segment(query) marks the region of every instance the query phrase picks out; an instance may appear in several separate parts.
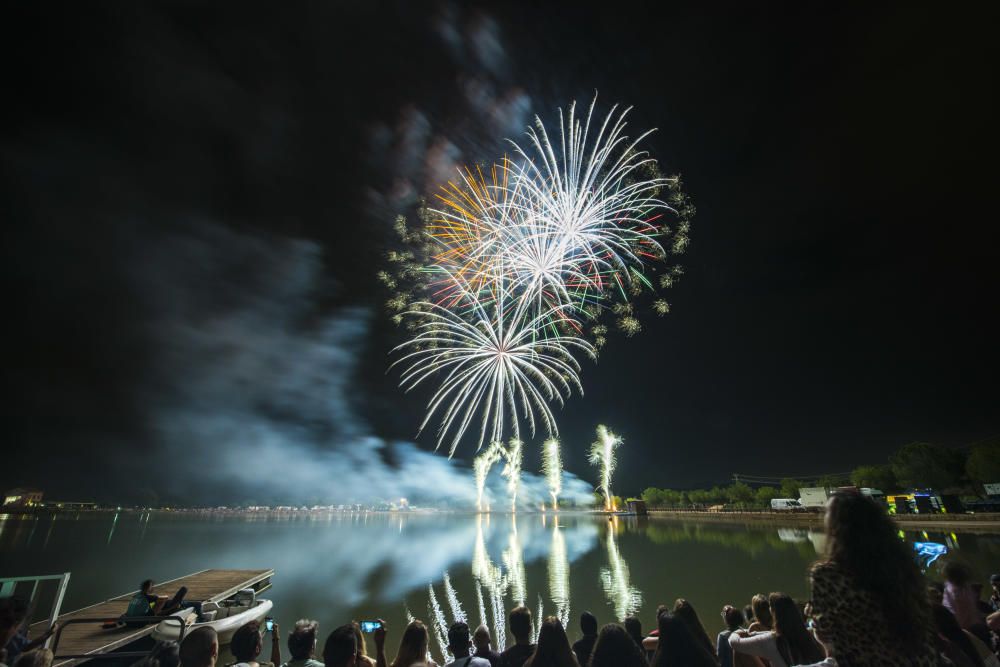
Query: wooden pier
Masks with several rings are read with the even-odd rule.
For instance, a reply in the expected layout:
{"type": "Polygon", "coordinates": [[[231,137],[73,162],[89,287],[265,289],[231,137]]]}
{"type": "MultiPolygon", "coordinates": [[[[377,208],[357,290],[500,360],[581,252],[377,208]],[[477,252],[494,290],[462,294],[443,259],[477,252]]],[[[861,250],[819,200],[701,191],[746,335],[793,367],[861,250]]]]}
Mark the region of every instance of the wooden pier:
{"type": "MultiPolygon", "coordinates": [[[[218,601],[228,598],[243,588],[252,588],[259,592],[268,589],[274,570],[243,570],[209,569],[166,582],[156,582],[156,594],[172,596],[181,586],[186,586],[188,591],[185,599],[199,601],[218,601]]],[[[53,666],[70,666],[85,662],[87,658],[62,658],[58,656],[107,654],[143,638],[151,633],[156,624],[135,628],[101,629],[99,620],[91,622],[70,624],[63,631],[55,648],[56,656],[53,666]]],[[[131,599],[139,591],[134,591],[57,617],[59,623],[72,619],[116,619],[124,614],[131,599]]],[[[46,630],[46,622],[32,624],[31,637],[38,636],[46,630]]]]}

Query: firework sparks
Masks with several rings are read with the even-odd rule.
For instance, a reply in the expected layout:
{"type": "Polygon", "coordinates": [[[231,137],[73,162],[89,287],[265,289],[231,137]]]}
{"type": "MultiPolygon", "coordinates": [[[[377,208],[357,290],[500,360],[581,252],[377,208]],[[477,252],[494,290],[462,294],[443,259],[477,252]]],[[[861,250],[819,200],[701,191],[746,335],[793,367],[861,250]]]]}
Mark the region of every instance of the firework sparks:
{"type": "Polygon", "coordinates": [[[526,575],[523,557],[523,550],[517,532],[516,520],[512,517],[510,521],[512,525],[508,540],[508,548],[502,554],[503,561],[507,571],[507,578],[513,600],[519,605],[524,605],[526,597],[526,575]]]}
{"type": "MultiPolygon", "coordinates": [[[[477,492],[477,512],[484,512],[484,505],[483,501],[484,497],[485,485],[490,471],[495,463],[501,459],[504,453],[501,445],[497,442],[492,442],[488,449],[474,459],[473,467],[477,492]]],[[[485,506],[487,510],[489,506],[485,506]]]]}
{"type": "Polygon", "coordinates": [[[631,585],[628,565],[619,552],[615,536],[615,526],[609,525],[606,538],[606,545],[609,567],[601,569],[600,576],[607,599],[614,609],[617,620],[622,621],[642,606],[642,593],[631,585]]]}
{"type": "Polygon", "coordinates": [[[543,443],[543,470],[548,486],[552,502],[552,510],[558,510],[558,498],[561,492],[562,486],[562,464],[560,446],[559,440],[555,438],[550,438],[543,443]]]}
{"type": "MultiPolygon", "coordinates": [[[[553,439],[559,432],[550,404],[562,405],[575,389],[582,394],[578,352],[596,359],[596,349],[607,343],[608,327],[588,323],[613,310],[618,331],[631,338],[643,330],[631,302],[645,291],[671,287],[680,267],[661,267],[670,273],[655,277],[653,266],[686,249],[694,207],[680,189],[680,178],[661,176],[652,157],[638,147],[652,131],[631,138],[624,133],[629,109],[612,108],[603,121],[595,116],[596,94],[585,114],[578,114],[575,103],[559,114],[557,131],[552,135],[538,116],[522,142],[510,141],[514,153],[487,167],[464,168],[437,194],[434,208],[422,207],[418,213],[422,226],[410,230],[404,217],[396,218],[395,229],[408,250],[389,252],[390,270],[378,272],[377,279],[394,294],[385,302],[393,320],[406,326],[412,337],[392,351],[401,353],[402,386],[407,392],[433,378],[440,382],[429,400],[420,432],[438,418],[437,447],[447,443],[451,457],[466,433],[479,421],[477,451],[487,444],[522,437],[522,423],[533,438],[540,427],[553,439]]],[[[477,469],[478,506],[482,510],[482,485],[490,467],[483,462],[485,471],[477,469]]],[[[651,309],[660,316],[670,311],[667,301],[657,298],[651,309]]]]}
{"type": "Polygon", "coordinates": [[[508,480],[508,490],[511,501],[511,511],[516,513],[517,509],[517,499],[521,478],[523,451],[523,442],[516,438],[512,438],[509,442],[505,452],[506,464],[502,473],[508,480]]]}
{"type": "Polygon", "coordinates": [[[439,648],[441,655],[447,655],[447,638],[448,626],[447,621],[439,603],[432,585],[428,585],[428,612],[430,617],[433,621],[431,627],[439,648]]]}
{"type": "Polygon", "coordinates": [[[570,613],[570,583],[569,579],[570,569],[565,540],[559,527],[557,518],[556,524],[553,528],[548,564],[548,573],[550,597],[556,608],[556,614],[565,627],[569,627],[570,613]]]}
{"type": "Polygon", "coordinates": [[[591,464],[599,467],[600,473],[600,481],[599,488],[605,500],[605,511],[614,510],[611,492],[611,481],[616,465],[615,451],[623,443],[623,439],[612,432],[603,425],[604,424],[597,426],[597,439],[591,446],[589,460],[591,464]]]}
{"type": "Polygon", "coordinates": [[[443,410],[442,422],[438,432],[438,447],[454,429],[449,451],[451,456],[481,406],[484,415],[480,429],[478,450],[489,435],[489,442],[501,440],[509,412],[515,438],[521,437],[516,408],[519,404],[534,436],[537,418],[541,420],[549,433],[557,433],[557,427],[548,402],[555,401],[562,405],[574,388],[583,393],[578,374],[581,367],[569,350],[574,348],[593,354],[593,348],[586,340],[570,336],[537,337],[540,315],[527,322],[524,305],[515,305],[511,313],[501,300],[491,314],[475,297],[470,296],[476,315],[471,322],[450,310],[428,302],[417,335],[399,346],[396,350],[412,350],[392,364],[408,363],[400,383],[409,391],[434,374],[441,373],[446,376],[432,398],[420,429],[424,428],[438,410],[443,410]]]}
{"type": "Polygon", "coordinates": [[[452,616],[452,622],[466,622],[467,618],[466,614],[462,607],[447,571],[443,575],[446,596],[452,616]]]}

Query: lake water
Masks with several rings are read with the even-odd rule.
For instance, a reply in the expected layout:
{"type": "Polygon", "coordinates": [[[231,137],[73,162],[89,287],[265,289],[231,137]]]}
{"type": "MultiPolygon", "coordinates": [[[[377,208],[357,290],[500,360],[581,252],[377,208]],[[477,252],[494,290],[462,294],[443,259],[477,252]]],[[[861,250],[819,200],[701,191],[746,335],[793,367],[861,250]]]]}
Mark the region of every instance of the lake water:
{"type": "MultiPolygon", "coordinates": [[[[485,619],[495,632],[497,615],[522,600],[533,611],[568,618],[571,638],[578,636],[577,621],[580,611],[591,610],[602,624],[637,612],[646,627],[652,625],[656,606],[684,596],[694,604],[711,634],[722,628],[719,612],[724,604],[745,605],[754,593],[782,590],[799,599],[808,597],[806,570],[823,547],[823,535],[806,529],[623,517],[611,519],[585,514],[539,515],[401,514],[336,514],[240,517],[123,513],[0,518],[0,576],[19,576],[73,572],[63,610],[76,609],[135,589],[146,576],[163,581],[208,568],[274,568],[273,588],[263,595],[275,601],[275,618],[286,631],[299,617],[318,619],[322,639],[329,630],[352,619],[384,618],[390,627],[391,656],[409,613],[437,628],[464,613],[473,627],[485,619]]],[[[984,580],[1000,567],[1000,534],[914,532],[904,535],[909,542],[935,542],[961,554],[984,580]]],[[[436,639],[432,639],[432,654],[441,655],[436,639]]],[[[499,645],[510,640],[501,633],[499,645]]]]}

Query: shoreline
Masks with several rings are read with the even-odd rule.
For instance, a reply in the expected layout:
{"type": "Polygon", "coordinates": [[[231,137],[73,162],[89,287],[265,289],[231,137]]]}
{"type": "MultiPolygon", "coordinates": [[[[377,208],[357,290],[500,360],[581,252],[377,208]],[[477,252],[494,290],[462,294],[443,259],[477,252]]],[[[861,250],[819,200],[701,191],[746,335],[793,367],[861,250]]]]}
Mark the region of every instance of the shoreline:
{"type": "MultiPolygon", "coordinates": [[[[401,510],[363,509],[359,510],[313,509],[280,509],[242,510],[231,508],[164,508],[152,509],[130,508],[58,509],[53,508],[30,511],[14,511],[0,512],[0,516],[38,517],[64,515],[89,515],[122,513],[228,517],[304,517],[326,515],[370,515],[403,516],[464,515],[509,516],[510,512],[479,512],[468,510],[421,508],[401,510]]],[[[737,525],[762,524],[819,528],[823,526],[823,514],[816,512],[730,511],[712,511],[650,508],[647,518],[693,522],[733,524],[737,525]]],[[[891,515],[892,520],[902,529],[961,530],[979,530],[1000,533],[1000,513],[971,514],[891,515]]],[[[526,516],[557,516],[637,517],[631,513],[573,509],[554,512],[532,509],[516,513],[526,516]]]]}
{"type": "MultiPolygon", "coordinates": [[[[823,526],[823,513],[783,512],[720,512],[649,509],[649,516],[687,521],[696,521],[738,524],[780,524],[819,528],[823,526]]],[[[988,514],[964,514],[946,515],[942,514],[924,515],[891,515],[892,519],[900,528],[962,530],[986,529],[990,532],[1000,532],[1000,513],[988,514]]]]}

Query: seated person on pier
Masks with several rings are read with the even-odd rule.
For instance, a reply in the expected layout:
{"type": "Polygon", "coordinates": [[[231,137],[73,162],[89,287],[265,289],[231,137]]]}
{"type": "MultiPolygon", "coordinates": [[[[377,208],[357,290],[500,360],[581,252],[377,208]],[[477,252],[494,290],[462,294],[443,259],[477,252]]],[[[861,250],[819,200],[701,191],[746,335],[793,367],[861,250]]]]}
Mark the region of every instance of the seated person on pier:
{"type": "MultiPolygon", "coordinates": [[[[164,616],[169,615],[181,609],[189,608],[194,610],[198,617],[199,622],[204,621],[200,601],[184,601],[188,589],[182,585],[172,598],[154,594],[155,583],[150,578],[142,582],[139,591],[133,596],[123,617],[164,616]]],[[[130,621],[125,624],[134,627],[141,627],[144,623],[136,621],[130,621]]]]}

